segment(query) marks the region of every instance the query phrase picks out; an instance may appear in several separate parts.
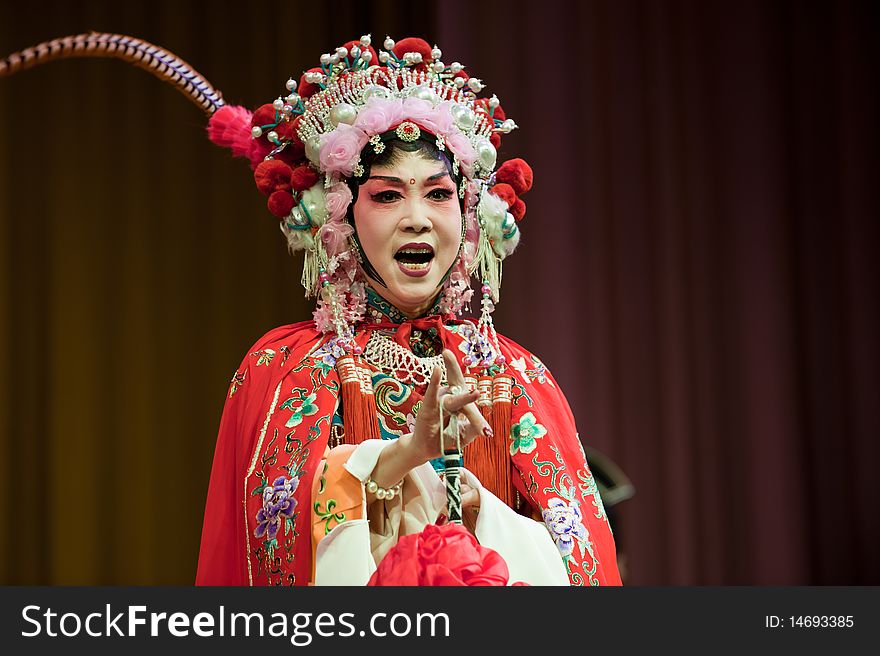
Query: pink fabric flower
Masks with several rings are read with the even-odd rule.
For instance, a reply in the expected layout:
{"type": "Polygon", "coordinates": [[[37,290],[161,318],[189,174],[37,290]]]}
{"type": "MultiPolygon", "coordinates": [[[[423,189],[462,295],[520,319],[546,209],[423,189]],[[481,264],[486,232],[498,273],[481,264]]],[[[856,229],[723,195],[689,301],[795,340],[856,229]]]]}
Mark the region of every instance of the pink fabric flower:
{"type": "Polygon", "coordinates": [[[320,166],[326,172],[337,172],[346,177],[351,175],[360,153],[368,140],[367,135],[360,129],[342,122],[336,129],[322,137],[320,149],[320,166]]]}
{"type": "Polygon", "coordinates": [[[431,102],[418,98],[411,97],[402,100],[402,112],[406,119],[410,120],[421,125],[423,120],[427,119],[432,115],[434,108],[431,102]]]}
{"type": "Polygon", "coordinates": [[[422,119],[422,125],[436,136],[444,136],[456,130],[452,116],[449,110],[450,103],[446,102],[440,104],[433,108],[429,115],[422,119]]]}
{"type": "Polygon", "coordinates": [[[318,233],[320,238],[324,244],[325,249],[330,256],[336,255],[346,249],[348,236],[353,233],[353,229],[350,224],[340,221],[335,221],[331,220],[326,223],[319,229],[318,233]]]}
{"type": "Polygon", "coordinates": [[[344,220],[348,207],[352,200],[352,193],[347,185],[338,183],[332,186],[325,197],[325,204],[328,215],[328,221],[340,221],[344,220]]]}
{"type": "Polygon", "coordinates": [[[476,152],[468,139],[460,132],[453,131],[446,136],[446,145],[457,157],[460,163],[463,167],[470,168],[473,164],[476,158],[476,152]]]}
{"type": "Polygon", "coordinates": [[[364,107],[358,112],[358,116],[353,125],[369,135],[381,134],[403,121],[401,101],[394,99],[374,98],[369,99],[364,107]]]}

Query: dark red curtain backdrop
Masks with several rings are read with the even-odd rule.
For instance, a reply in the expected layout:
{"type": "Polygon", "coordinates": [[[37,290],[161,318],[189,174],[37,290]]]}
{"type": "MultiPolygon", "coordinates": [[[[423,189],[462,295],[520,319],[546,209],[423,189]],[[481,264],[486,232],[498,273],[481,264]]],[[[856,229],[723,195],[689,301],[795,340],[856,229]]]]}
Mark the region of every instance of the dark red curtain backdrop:
{"type": "MultiPolygon", "coordinates": [[[[50,2],[7,9],[0,24],[0,56],[52,37],[93,30],[128,33],[162,45],[189,61],[234,102],[254,107],[280,94],[286,79],[347,38],[422,35],[487,83],[522,129],[505,140],[500,159],[522,155],[536,170],[519,252],[506,264],[498,328],[540,355],[566,391],[584,440],[618,462],[635,486],[637,495],[616,507],[616,532],[627,559],[630,585],[880,584],[880,509],[874,468],[880,460],[878,206],[878,21],[870,2],[541,2],[475,3],[458,0],[416,5],[398,3],[50,2]]],[[[118,62],[75,59],[0,80],[0,354],[0,583],[191,583],[216,429],[227,381],[250,344],[270,327],[307,318],[310,311],[298,285],[300,260],[291,258],[246,169],[206,142],[201,111],[143,72],[118,62]]]]}

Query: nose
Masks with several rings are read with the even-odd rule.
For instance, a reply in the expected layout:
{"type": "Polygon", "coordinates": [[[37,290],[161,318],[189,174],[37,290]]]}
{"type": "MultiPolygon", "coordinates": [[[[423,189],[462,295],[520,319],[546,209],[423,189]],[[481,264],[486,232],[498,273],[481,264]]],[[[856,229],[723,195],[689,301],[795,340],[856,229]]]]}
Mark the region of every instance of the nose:
{"type": "Polygon", "coordinates": [[[417,234],[431,230],[433,226],[430,216],[429,208],[417,200],[414,200],[406,204],[403,214],[400,221],[400,226],[404,231],[417,233],[417,234]]]}

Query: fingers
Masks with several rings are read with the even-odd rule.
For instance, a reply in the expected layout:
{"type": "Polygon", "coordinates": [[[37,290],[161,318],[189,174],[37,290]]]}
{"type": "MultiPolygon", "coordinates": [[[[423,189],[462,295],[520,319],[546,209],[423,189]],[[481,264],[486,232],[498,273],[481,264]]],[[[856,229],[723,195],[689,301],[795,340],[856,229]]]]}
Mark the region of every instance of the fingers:
{"type": "Polygon", "coordinates": [[[423,407],[433,408],[437,407],[442,372],[440,366],[435,366],[431,374],[424,398],[423,407]]]}
{"type": "Polygon", "coordinates": [[[479,397],[479,392],[475,390],[472,392],[466,392],[462,394],[447,394],[442,397],[444,411],[451,414],[457,413],[465,410],[466,406],[475,402],[479,397]]]}
{"type": "MultiPolygon", "coordinates": [[[[475,402],[479,397],[479,392],[470,393],[470,398],[465,405],[461,406],[461,411],[467,418],[474,429],[475,435],[482,434],[488,437],[492,434],[491,428],[475,404],[475,402]]],[[[450,385],[465,386],[464,376],[453,352],[448,349],[444,349],[443,356],[447,371],[447,379],[450,385]]]]}
{"type": "Polygon", "coordinates": [[[462,508],[468,508],[474,506],[478,507],[480,504],[480,499],[479,490],[468,486],[462,485],[461,490],[461,498],[462,508]]]}
{"type": "Polygon", "coordinates": [[[448,349],[443,349],[443,357],[447,372],[447,380],[449,385],[465,387],[465,382],[463,374],[454,353],[448,349]]]}

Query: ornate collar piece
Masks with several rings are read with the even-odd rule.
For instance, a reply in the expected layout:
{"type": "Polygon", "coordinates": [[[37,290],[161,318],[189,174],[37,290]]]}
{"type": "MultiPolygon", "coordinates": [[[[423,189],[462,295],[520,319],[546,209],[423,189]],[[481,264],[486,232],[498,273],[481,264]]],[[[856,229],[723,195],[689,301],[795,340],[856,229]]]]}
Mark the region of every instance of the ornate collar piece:
{"type": "MultiPolygon", "coordinates": [[[[402,324],[408,320],[405,314],[392,304],[377,293],[371,287],[366,286],[367,321],[371,323],[387,323],[402,324]]],[[[440,307],[442,293],[435,300],[431,308],[423,315],[427,317],[441,314],[440,307]]]]}

